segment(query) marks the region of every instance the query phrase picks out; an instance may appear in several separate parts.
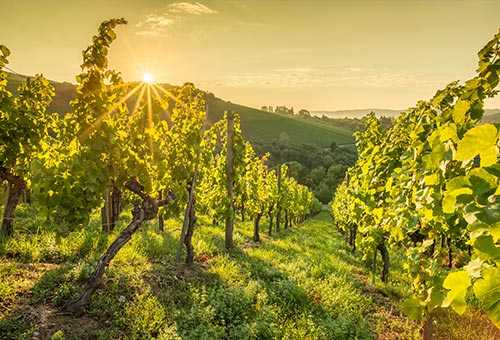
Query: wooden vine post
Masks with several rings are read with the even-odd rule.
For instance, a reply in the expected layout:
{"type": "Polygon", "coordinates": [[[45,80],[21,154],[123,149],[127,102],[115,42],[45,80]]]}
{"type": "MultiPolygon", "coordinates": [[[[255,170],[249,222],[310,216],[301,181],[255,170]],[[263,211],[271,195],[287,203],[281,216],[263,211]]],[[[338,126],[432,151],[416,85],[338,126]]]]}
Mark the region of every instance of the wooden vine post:
{"type": "Polygon", "coordinates": [[[226,162],[226,185],[229,208],[228,206],[229,213],[226,215],[225,228],[225,248],[229,249],[233,247],[234,212],[233,187],[233,148],[234,126],[234,114],[231,110],[226,112],[227,118],[227,140],[226,147],[227,145],[226,162]]]}
{"type": "Polygon", "coordinates": [[[278,199],[276,205],[276,230],[279,234],[280,229],[281,209],[282,211],[281,202],[281,195],[282,187],[281,189],[282,183],[282,176],[281,165],[278,165],[277,171],[277,175],[278,195],[278,199]]]}

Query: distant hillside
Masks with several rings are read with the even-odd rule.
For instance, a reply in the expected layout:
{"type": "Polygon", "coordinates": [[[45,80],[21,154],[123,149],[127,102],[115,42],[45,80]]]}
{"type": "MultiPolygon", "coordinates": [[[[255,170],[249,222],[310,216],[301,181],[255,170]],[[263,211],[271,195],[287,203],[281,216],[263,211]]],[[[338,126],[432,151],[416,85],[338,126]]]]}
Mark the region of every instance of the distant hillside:
{"type": "Polygon", "coordinates": [[[495,109],[491,110],[486,110],[482,120],[483,123],[500,123],[500,109],[495,109]]]}
{"type": "Polygon", "coordinates": [[[292,116],[286,116],[268,112],[224,101],[216,98],[214,99],[207,98],[207,103],[209,106],[209,113],[208,117],[210,121],[216,121],[222,118],[224,111],[231,110],[240,114],[242,130],[244,137],[250,141],[265,142],[276,140],[284,140],[291,144],[299,145],[302,144],[312,144],[325,146],[329,146],[333,140],[339,145],[352,144],[355,142],[351,131],[329,125],[325,123],[307,120],[292,116]]]}
{"type": "MultiPolygon", "coordinates": [[[[75,97],[75,85],[68,82],[63,82],[51,81],[51,83],[55,89],[55,96],[53,100],[48,109],[48,112],[51,113],[57,112],[63,114],[71,111],[71,107],[68,102],[72,101],[75,97]]],[[[8,74],[8,81],[7,88],[11,93],[16,93],[18,88],[20,84],[26,81],[27,76],[10,73],[6,73],[8,74]]]]}
{"type": "Polygon", "coordinates": [[[364,117],[371,112],[375,112],[376,116],[379,117],[383,116],[388,117],[395,117],[399,115],[402,110],[378,109],[355,109],[353,110],[347,110],[325,111],[311,111],[312,115],[320,117],[324,115],[325,116],[331,118],[360,118],[364,117]]]}
{"type": "MultiPolygon", "coordinates": [[[[367,115],[368,113],[373,112],[375,113],[377,117],[397,117],[403,110],[377,109],[356,109],[354,110],[348,110],[326,111],[311,111],[311,114],[315,116],[322,117],[323,115],[329,118],[357,118],[359,119],[367,115]]],[[[484,114],[483,123],[496,123],[500,122],[500,109],[486,109],[484,114]]]]}
{"type": "MultiPolygon", "coordinates": [[[[332,126],[325,123],[310,121],[294,117],[289,117],[278,114],[267,112],[236,104],[217,98],[211,94],[206,94],[206,101],[209,107],[208,121],[213,123],[219,120],[223,117],[224,111],[231,110],[240,115],[242,132],[245,138],[252,142],[259,142],[268,143],[279,140],[295,145],[308,144],[324,146],[329,146],[333,141],[338,145],[354,144],[354,139],[352,136],[352,132],[345,129],[332,126]]],[[[57,112],[63,114],[72,110],[68,103],[75,98],[75,85],[67,82],[63,83],[52,81],[51,82],[55,88],[56,95],[48,110],[50,113],[57,112]]],[[[26,80],[26,76],[8,73],[8,89],[12,92],[16,92],[17,87],[26,80]]],[[[170,85],[164,85],[165,89],[171,87],[170,85]]]]}

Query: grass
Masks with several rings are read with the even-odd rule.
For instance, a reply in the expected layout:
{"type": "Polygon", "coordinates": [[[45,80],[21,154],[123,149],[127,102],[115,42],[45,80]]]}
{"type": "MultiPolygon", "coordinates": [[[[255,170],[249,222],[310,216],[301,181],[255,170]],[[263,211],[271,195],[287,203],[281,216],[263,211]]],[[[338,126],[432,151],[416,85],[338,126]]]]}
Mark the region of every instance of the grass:
{"type": "MultiPolygon", "coordinates": [[[[106,270],[104,287],[96,293],[81,316],[63,315],[57,311],[65,302],[77,295],[92,272],[96,261],[127,221],[127,214],[123,215],[116,232],[110,235],[100,235],[96,215],[88,229],[70,231],[63,237],[57,235],[52,225],[39,228],[40,221],[19,220],[16,225],[19,231],[14,239],[0,238],[0,334],[6,339],[96,339],[419,339],[419,325],[403,316],[400,311],[400,301],[407,294],[409,286],[400,270],[393,268],[390,283],[372,282],[365,265],[357,255],[352,253],[334,230],[325,212],[290,230],[283,230],[273,238],[262,234],[262,243],[252,243],[252,223],[238,221],[235,230],[235,249],[222,251],[224,233],[221,227],[214,227],[201,215],[193,240],[197,254],[194,268],[188,269],[174,264],[181,221],[177,219],[166,220],[165,232],[159,233],[155,223],[146,224],[119,253],[106,270]]],[[[475,334],[473,339],[494,339],[496,329],[474,310],[460,317],[447,310],[441,310],[435,316],[436,335],[452,334],[454,339],[468,339],[462,334],[475,334]],[[477,336],[478,328],[473,325],[479,321],[483,332],[489,337],[477,336]]],[[[25,206],[20,211],[20,216],[37,216],[36,212],[25,206]]],[[[393,253],[394,263],[398,266],[398,255],[393,253]]]]}

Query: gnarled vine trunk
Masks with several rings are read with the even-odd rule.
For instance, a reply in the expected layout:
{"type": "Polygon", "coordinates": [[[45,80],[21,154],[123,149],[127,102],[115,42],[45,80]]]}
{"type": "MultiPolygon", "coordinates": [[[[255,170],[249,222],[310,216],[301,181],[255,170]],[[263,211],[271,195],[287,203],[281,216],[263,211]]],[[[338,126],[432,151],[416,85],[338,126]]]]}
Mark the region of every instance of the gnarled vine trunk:
{"type": "Polygon", "coordinates": [[[272,236],[272,234],[273,220],[274,216],[272,212],[272,208],[270,208],[268,212],[269,222],[269,226],[268,235],[271,236],[272,236]]]}
{"type": "Polygon", "coordinates": [[[2,219],[1,229],[5,234],[12,237],[14,232],[13,223],[15,210],[19,202],[20,197],[27,188],[26,181],[22,177],[14,175],[8,172],[6,168],[2,167],[0,169],[0,180],[4,180],[7,181],[7,189],[6,193],[4,209],[2,219]]]}
{"type": "Polygon", "coordinates": [[[352,251],[355,252],[356,250],[356,239],[357,229],[357,225],[353,224],[352,224],[349,229],[349,243],[352,248],[352,251]]]}
{"type": "Polygon", "coordinates": [[[422,339],[425,340],[431,340],[433,339],[433,335],[434,329],[432,319],[429,315],[427,319],[423,321],[421,328],[422,339]]]}
{"type": "Polygon", "coordinates": [[[194,229],[197,219],[195,212],[195,199],[194,196],[191,206],[190,204],[188,219],[189,217],[188,225],[185,236],[184,240],[184,244],[186,248],[187,253],[185,263],[188,267],[192,266],[194,259],[194,247],[192,243],[192,238],[194,231],[194,229]]]}
{"type": "Polygon", "coordinates": [[[115,227],[120,213],[121,191],[115,185],[112,190],[106,190],[104,194],[104,205],[101,209],[102,231],[105,232],[109,232],[113,231],[115,227]]]}
{"type": "Polygon", "coordinates": [[[259,226],[260,220],[263,214],[264,213],[259,213],[254,220],[254,226],[253,241],[255,242],[259,242],[260,240],[259,230],[259,226]]]}
{"type": "MultiPolygon", "coordinates": [[[[164,230],[164,218],[162,213],[158,213],[158,223],[159,231],[163,232],[164,230]]],[[[158,200],[161,200],[162,198],[162,190],[160,190],[158,194],[158,200]]]]}
{"type": "Polygon", "coordinates": [[[109,247],[105,254],[100,258],[92,275],[82,293],[78,298],[69,302],[63,307],[63,311],[71,313],[78,313],[83,307],[87,305],[95,291],[103,284],[102,279],[105,269],[123,246],[130,240],[132,236],[139,228],[145,220],[151,220],[156,218],[159,207],[165,205],[176,196],[172,192],[163,200],[155,200],[143,192],[143,188],[134,178],[126,183],[127,188],[141,197],[142,202],[138,201],[134,202],[134,208],[132,211],[133,218],[129,225],[122,231],[109,247]]]}
{"type": "Polygon", "coordinates": [[[377,249],[380,251],[382,258],[383,263],[382,272],[381,278],[382,282],[387,282],[387,278],[389,273],[389,267],[390,263],[389,260],[389,256],[387,248],[384,242],[382,242],[378,244],[377,249]]]}

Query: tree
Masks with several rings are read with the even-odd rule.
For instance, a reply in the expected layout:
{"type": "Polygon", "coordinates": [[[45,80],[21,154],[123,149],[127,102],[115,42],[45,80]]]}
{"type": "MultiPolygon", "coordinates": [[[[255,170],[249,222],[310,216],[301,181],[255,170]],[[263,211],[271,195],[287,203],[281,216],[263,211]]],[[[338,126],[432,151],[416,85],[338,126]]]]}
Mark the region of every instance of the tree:
{"type": "Polygon", "coordinates": [[[311,115],[309,111],[304,109],[302,109],[298,111],[298,115],[302,117],[310,117],[311,115]]]}

